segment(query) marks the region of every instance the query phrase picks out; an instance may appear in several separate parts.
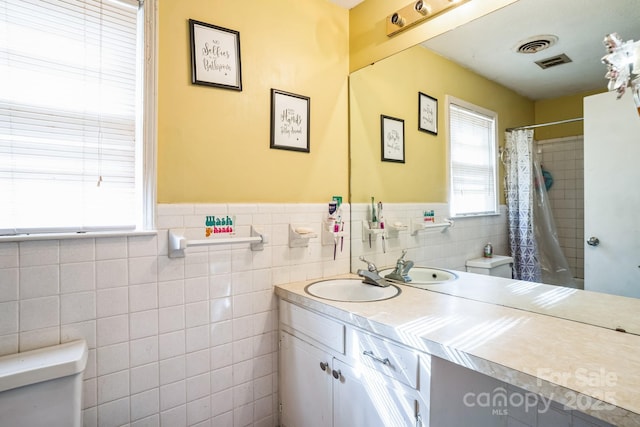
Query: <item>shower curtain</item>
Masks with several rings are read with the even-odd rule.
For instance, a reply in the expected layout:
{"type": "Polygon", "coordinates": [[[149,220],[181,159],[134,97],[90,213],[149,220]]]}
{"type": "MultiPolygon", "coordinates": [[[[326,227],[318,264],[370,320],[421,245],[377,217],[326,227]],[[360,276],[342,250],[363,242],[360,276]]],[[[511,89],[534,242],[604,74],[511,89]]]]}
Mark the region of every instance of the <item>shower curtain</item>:
{"type": "Polygon", "coordinates": [[[514,278],[523,280],[570,287],[577,287],[560,246],[539,162],[533,152],[533,129],[506,132],[505,187],[507,203],[509,230],[509,238],[512,256],[514,260],[514,278]]]}

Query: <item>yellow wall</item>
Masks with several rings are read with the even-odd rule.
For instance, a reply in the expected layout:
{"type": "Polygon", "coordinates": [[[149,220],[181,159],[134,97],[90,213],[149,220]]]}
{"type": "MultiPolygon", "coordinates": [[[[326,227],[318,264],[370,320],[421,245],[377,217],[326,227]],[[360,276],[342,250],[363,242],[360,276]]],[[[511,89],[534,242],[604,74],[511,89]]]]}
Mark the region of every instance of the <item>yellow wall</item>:
{"type": "Polygon", "coordinates": [[[351,10],[350,15],[349,40],[350,70],[354,71],[406,49],[472,20],[512,3],[518,0],[477,0],[465,3],[443,14],[389,37],[386,34],[386,17],[401,9],[412,2],[408,0],[367,0],[351,10]]]}
{"type": "Polygon", "coordinates": [[[447,196],[445,95],[450,95],[498,113],[500,145],[504,145],[504,129],[534,122],[534,102],[513,92],[421,47],[414,47],[354,73],[350,76],[351,188],[351,202],[358,203],[370,201],[371,195],[386,202],[447,202],[447,196]],[[405,123],[405,164],[381,162],[380,121],[381,114],[403,119],[405,123]],[[432,135],[418,130],[418,91],[438,99],[438,136],[432,135]]]}
{"type": "Polygon", "coordinates": [[[158,164],[158,203],[281,202],[324,202],[336,194],[346,195],[348,191],[348,11],[325,0],[159,0],[158,164]],[[243,92],[191,84],[188,18],[240,31],[243,92]],[[311,97],[310,138],[310,153],[270,149],[270,88],[274,88],[311,97]]]}
{"type": "MultiPolygon", "coordinates": [[[[573,95],[545,100],[535,101],[535,123],[547,123],[583,117],[583,101],[584,97],[599,93],[606,91],[606,87],[601,90],[590,91],[573,95]]],[[[583,135],[583,121],[577,122],[538,128],[534,129],[534,138],[537,140],[544,140],[579,135],[583,135]]]]}

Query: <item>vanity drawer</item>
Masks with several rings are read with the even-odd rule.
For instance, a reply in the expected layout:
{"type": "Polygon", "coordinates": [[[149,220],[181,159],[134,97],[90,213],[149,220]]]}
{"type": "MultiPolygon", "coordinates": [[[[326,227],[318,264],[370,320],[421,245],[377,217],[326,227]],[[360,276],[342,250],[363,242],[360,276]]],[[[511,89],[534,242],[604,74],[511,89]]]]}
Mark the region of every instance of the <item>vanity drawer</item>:
{"type": "Polygon", "coordinates": [[[418,372],[418,354],[410,349],[382,339],[376,336],[354,329],[348,329],[347,334],[348,356],[353,359],[356,363],[372,368],[413,388],[417,388],[418,372]]]}
{"type": "Polygon", "coordinates": [[[290,303],[281,299],[279,308],[280,314],[280,322],[295,331],[298,331],[308,337],[329,348],[344,354],[345,350],[345,325],[328,318],[290,303]]]}

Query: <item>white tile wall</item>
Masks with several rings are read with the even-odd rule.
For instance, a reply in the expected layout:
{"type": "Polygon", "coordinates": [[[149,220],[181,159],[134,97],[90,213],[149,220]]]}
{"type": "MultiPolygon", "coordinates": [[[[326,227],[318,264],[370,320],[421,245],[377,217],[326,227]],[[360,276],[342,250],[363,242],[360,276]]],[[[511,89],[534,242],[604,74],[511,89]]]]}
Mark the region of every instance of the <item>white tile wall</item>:
{"type": "Polygon", "coordinates": [[[552,174],[554,180],[553,187],[547,192],[554,217],[560,244],[574,276],[578,278],[584,278],[584,153],[582,136],[570,137],[538,141],[537,150],[540,161],[544,168],[552,174]]]}
{"type": "Polygon", "coordinates": [[[346,273],[350,262],[348,240],[344,250],[333,260],[333,246],[322,246],[319,238],[310,240],[309,248],[288,248],[288,223],[310,226],[319,233],[326,204],[245,204],[187,205],[158,205],[158,236],[115,237],[0,243],[0,354],[8,354],[81,338],[86,339],[90,350],[84,385],[84,426],[259,426],[272,427],[277,425],[277,306],[272,289],[274,284],[346,273]],[[204,233],[205,215],[236,215],[238,235],[248,235],[250,224],[259,225],[270,239],[262,252],[252,252],[246,244],[190,248],[185,258],[168,258],[167,253],[167,228],[186,228],[204,233]]]}
{"type": "MultiPolygon", "coordinates": [[[[506,207],[500,206],[500,215],[458,219],[454,221],[454,226],[443,231],[439,228],[420,231],[415,235],[411,235],[411,230],[395,232],[389,231],[384,247],[380,237],[374,238],[370,248],[367,236],[363,231],[361,223],[370,219],[370,204],[353,204],[352,209],[352,229],[351,233],[352,261],[352,273],[365,265],[358,259],[361,255],[379,267],[393,266],[403,250],[407,250],[406,259],[412,260],[416,264],[464,271],[466,260],[482,257],[483,249],[487,242],[492,242],[495,255],[509,255],[506,207]]],[[[443,222],[448,216],[448,204],[408,204],[384,204],[384,216],[388,231],[391,224],[400,223],[409,227],[412,219],[420,219],[424,210],[434,210],[437,224],[443,222]]]]}

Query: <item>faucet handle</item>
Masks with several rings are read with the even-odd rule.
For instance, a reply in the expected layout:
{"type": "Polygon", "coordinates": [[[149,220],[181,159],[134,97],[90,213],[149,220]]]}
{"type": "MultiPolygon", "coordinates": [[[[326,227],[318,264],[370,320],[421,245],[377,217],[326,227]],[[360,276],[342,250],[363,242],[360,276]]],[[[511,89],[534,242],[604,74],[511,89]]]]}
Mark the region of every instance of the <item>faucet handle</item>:
{"type": "Polygon", "coordinates": [[[402,254],[401,256],[398,260],[398,262],[403,261],[405,256],[406,256],[407,250],[405,249],[402,250],[402,254]]]}
{"type": "Polygon", "coordinates": [[[359,259],[367,264],[367,267],[368,271],[373,272],[377,272],[377,267],[371,262],[365,259],[364,256],[360,256],[359,259]]]}

